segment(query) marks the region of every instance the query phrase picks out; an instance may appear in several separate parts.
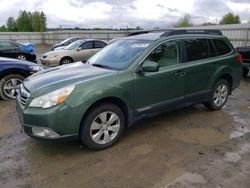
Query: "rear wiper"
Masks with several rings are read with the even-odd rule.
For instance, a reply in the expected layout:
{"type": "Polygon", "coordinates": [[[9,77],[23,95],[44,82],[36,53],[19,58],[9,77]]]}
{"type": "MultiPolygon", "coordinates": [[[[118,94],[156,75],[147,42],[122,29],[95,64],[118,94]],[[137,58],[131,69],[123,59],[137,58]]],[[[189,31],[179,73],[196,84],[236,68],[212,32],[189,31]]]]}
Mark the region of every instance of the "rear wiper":
{"type": "Polygon", "coordinates": [[[109,69],[113,70],[113,68],[109,66],[100,64],[92,64],[92,66],[101,67],[99,68],[109,69]]]}

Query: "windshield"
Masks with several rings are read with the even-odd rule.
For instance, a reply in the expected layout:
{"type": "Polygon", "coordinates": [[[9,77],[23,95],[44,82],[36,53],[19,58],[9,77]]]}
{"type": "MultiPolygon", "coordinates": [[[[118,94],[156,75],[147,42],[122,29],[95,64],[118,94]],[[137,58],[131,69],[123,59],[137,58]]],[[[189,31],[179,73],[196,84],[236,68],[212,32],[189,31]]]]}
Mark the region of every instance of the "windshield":
{"type": "Polygon", "coordinates": [[[59,43],[62,44],[63,44],[67,42],[73,38],[68,38],[59,43]]]}
{"type": "Polygon", "coordinates": [[[78,45],[81,45],[83,41],[77,40],[79,41],[76,41],[70,44],[63,49],[68,50],[73,50],[78,47],[80,46],[78,45]]]}
{"type": "Polygon", "coordinates": [[[117,70],[121,70],[125,69],[130,66],[137,57],[143,52],[145,48],[149,45],[150,41],[136,40],[119,40],[110,44],[97,53],[88,60],[88,63],[92,64],[94,66],[104,67],[117,70]]]}

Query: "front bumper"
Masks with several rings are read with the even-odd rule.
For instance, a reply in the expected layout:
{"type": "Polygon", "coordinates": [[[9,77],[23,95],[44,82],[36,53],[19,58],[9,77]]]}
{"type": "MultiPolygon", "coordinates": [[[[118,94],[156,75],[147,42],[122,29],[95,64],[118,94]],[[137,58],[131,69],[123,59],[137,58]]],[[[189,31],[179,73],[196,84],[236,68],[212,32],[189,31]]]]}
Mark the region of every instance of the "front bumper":
{"type": "Polygon", "coordinates": [[[25,133],[30,136],[40,139],[49,140],[62,140],[66,141],[71,140],[75,140],[79,138],[79,130],[81,122],[80,114],[77,109],[71,107],[66,104],[62,104],[49,109],[31,108],[25,108],[19,101],[17,96],[16,103],[16,107],[21,126],[25,133]],[[37,129],[43,130],[46,132],[50,132],[55,133],[52,137],[45,134],[37,134],[37,129]]]}
{"type": "MultiPolygon", "coordinates": [[[[60,135],[53,137],[49,137],[41,136],[34,134],[32,130],[33,128],[37,128],[38,127],[22,124],[24,125],[21,125],[23,129],[24,132],[28,135],[34,138],[40,139],[45,140],[43,139],[50,140],[66,141],[77,140],[79,138],[78,134],[61,135],[60,135]]],[[[50,130],[54,132],[56,132],[50,129],[51,128],[46,128],[46,130],[50,130]]],[[[38,128],[44,129],[44,127],[40,127],[38,128]]]]}
{"type": "Polygon", "coordinates": [[[46,67],[51,67],[60,65],[59,64],[59,60],[57,59],[47,59],[41,58],[41,64],[46,67]]]}

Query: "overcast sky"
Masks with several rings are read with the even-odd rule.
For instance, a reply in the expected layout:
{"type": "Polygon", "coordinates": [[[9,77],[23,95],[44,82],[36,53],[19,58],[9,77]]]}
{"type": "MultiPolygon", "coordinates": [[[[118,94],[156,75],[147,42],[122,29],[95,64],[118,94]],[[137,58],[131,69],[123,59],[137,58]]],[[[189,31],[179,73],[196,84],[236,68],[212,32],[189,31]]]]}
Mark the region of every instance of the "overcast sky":
{"type": "Polygon", "coordinates": [[[250,0],[170,0],[1,0],[0,17],[0,25],[5,24],[8,17],[10,16],[17,17],[20,10],[35,11],[35,10],[44,11],[47,17],[47,27],[54,27],[79,27],[89,28],[98,27],[122,28],[139,26],[146,29],[157,27],[162,28],[170,26],[177,22],[180,17],[186,14],[190,14],[194,24],[200,24],[206,22],[210,22],[217,23],[225,13],[232,12],[240,16],[242,23],[250,21],[250,0]]]}

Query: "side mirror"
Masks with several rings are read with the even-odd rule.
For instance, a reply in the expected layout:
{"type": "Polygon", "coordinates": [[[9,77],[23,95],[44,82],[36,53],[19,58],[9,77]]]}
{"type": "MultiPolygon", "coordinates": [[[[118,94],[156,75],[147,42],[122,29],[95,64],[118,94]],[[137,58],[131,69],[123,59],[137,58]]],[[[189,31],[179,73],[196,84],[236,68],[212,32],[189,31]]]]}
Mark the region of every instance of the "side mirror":
{"type": "Polygon", "coordinates": [[[151,61],[145,61],[141,67],[141,70],[144,72],[155,72],[159,71],[159,67],[158,63],[151,61]]]}
{"type": "Polygon", "coordinates": [[[82,50],[82,49],[83,48],[79,47],[75,50],[79,51],[82,50]]]}

